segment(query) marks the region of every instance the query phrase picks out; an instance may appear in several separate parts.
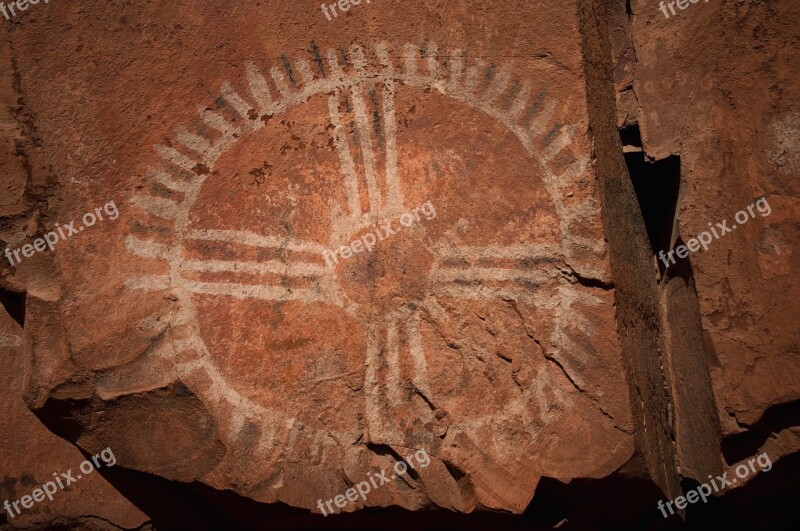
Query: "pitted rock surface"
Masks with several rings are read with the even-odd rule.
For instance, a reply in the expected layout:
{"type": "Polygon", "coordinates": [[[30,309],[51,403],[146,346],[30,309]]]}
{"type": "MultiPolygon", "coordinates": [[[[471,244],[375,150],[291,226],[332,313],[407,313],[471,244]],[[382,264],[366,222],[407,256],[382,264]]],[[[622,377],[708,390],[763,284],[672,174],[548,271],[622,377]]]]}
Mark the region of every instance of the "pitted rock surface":
{"type": "Polygon", "coordinates": [[[682,477],[702,481],[765,449],[777,460],[797,453],[797,429],[790,421],[798,396],[796,315],[798,118],[792,60],[799,11],[790,2],[699,5],[669,21],[645,2],[433,2],[364,4],[329,20],[315,4],[269,0],[256,3],[180,0],[167,5],[91,1],[39,4],[0,29],[0,245],[14,249],[114,201],[120,217],[98,222],[0,272],[0,351],[10,357],[3,396],[20,420],[3,420],[2,493],[17,498],[46,471],[73,468],[83,453],[113,447],[120,471],[81,485],[95,506],[79,493],[0,526],[63,525],[121,528],[230,526],[232,522],[204,520],[233,500],[250,508],[302,511],[320,525],[318,500],[329,500],[413,452],[426,451],[431,464],[373,490],[343,510],[397,507],[417,511],[553,516],[539,504],[595,488],[593,502],[562,518],[579,528],[618,480],[643,496],[612,523],[634,522],[658,501],[679,496],[682,477]],[[678,175],[674,217],[660,220],[673,245],[765,195],[775,211],[690,257],[670,274],[660,271],[648,237],[649,207],[633,187],[658,172],[633,175],[631,153],[640,153],[643,167],[679,156],[678,175]],[[175,494],[174,519],[165,525],[157,500],[175,494]],[[5,434],[14,430],[37,441],[30,446],[5,434]],[[181,501],[189,491],[204,502],[181,501]]]}

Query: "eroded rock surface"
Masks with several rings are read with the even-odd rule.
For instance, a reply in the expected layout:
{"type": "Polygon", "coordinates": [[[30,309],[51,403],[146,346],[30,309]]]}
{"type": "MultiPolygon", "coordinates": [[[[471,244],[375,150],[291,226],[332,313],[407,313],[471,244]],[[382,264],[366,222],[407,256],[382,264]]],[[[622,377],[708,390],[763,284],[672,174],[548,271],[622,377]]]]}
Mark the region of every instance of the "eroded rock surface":
{"type": "Polygon", "coordinates": [[[796,428],[773,429],[765,412],[797,401],[797,364],[796,195],[798,117],[787,48],[798,10],[790,5],[739,7],[700,5],[680,20],[659,21],[660,11],[644,3],[583,1],[556,5],[502,2],[363,4],[329,21],[316,6],[270,1],[256,7],[215,1],[140,6],[94,2],[41,5],[7,27],[0,92],[7,114],[1,116],[0,240],[14,250],[75,220],[75,234],[2,270],[2,301],[26,299],[23,330],[9,321],[0,331],[0,348],[10,353],[8,399],[19,410],[24,402],[55,435],[47,434],[29,410],[30,428],[6,420],[3,430],[42,440],[34,465],[15,464],[20,448],[2,450],[3,474],[72,466],[70,455],[112,447],[123,475],[83,487],[100,508],[48,505],[54,520],[95,515],[110,526],[132,528],[160,521],[150,502],[162,492],[191,491],[222,506],[232,501],[320,512],[320,504],[415,452],[427,452],[431,462],[345,505],[344,512],[390,507],[524,513],[539,488],[545,497],[560,483],[602,489],[610,477],[680,495],[679,479],[720,472],[760,449],[778,459],[796,452],[796,428]],[[672,246],[766,194],[774,211],[692,257],[675,272],[658,271],[647,207],[622,152],[658,160],[680,155],[680,204],[664,227],[672,246]],[[710,10],[723,10],[723,36],[746,26],[773,55],[770,68],[760,47],[741,64],[722,47],[699,63],[664,56],[662,50],[706,49],[690,37],[714,17],[710,10]],[[731,436],[774,433],[758,443],[737,443],[731,436]],[[626,141],[636,127],[642,132],[639,146],[626,141]],[[787,22],[769,26],[770,12],[787,22]],[[67,453],[43,456],[57,444],[67,453]]]}
{"type": "MultiPolygon", "coordinates": [[[[800,392],[798,284],[791,273],[798,268],[797,244],[799,211],[796,162],[798,155],[798,85],[791,51],[798,38],[796,27],[800,14],[797,4],[789,2],[698,5],[667,20],[647,2],[634,2],[630,27],[636,59],[633,90],[639,103],[638,119],[645,154],[657,160],[672,155],[680,156],[681,183],[672,241],[687,240],[725,220],[732,230],[713,241],[707,251],[690,254],[688,272],[666,277],[690,276],[691,292],[699,307],[680,303],[672,310],[690,317],[702,331],[693,345],[681,347],[709,367],[718,423],[706,422],[707,429],[683,430],[693,449],[719,425],[724,442],[726,465],[732,467],[742,459],[766,450],[775,460],[798,451],[798,431],[792,420],[800,392]],[[755,433],[745,445],[736,434],[755,433]],[[721,45],[739,38],[735,47],[721,45]],[[758,208],[752,208],[759,198],[766,199],[758,208]],[[675,72],[675,76],[664,76],[664,71],[675,72]],[[735,217],[740,210],[749,215],[735,217]]],[[[695,391],[688,403],[704,402],[695,391]]]]}

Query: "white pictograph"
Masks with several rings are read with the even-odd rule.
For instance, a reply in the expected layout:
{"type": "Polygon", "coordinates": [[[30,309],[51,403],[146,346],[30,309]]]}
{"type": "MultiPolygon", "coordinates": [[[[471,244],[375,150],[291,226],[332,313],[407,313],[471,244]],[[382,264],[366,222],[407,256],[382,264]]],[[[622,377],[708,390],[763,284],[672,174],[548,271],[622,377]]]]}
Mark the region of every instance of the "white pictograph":
{"type": "MultiPolygon", "coordinates": [[[[165,263],[164,274],[129,278],[127,289],[170,293],[177,298],[177,311],[169,318],[170,339],[157,344],[155,356],[173,360],[178,378],[201,381],[208,408],[234,412],[229,437],[233,442],[247,423],[261,426],[261,450],[273,453],[297,443],[299,435],[316,448],[329,442],[330,431],[303,424],[292,413],[264,407],[235,390],[214,365],[198,325],[194,295],[335,305],[348,314],[363,318],[366,343],[364,389],[367,429],[372,438],[402,441],[403,435],[394,431],[389,404],[400,404],[401,382],[406,381],[435,404],[429,380],[429,367],[421,333],[422,319],[447,326],[450,319],[440,300],[511,300],[545,309],[553,320],[552,345],[579,351],[582,345],[571,340],[567,325],[591,338],[592,323],[578,314],[600,306],[603,302],[548,269],[537,269],[529,264],[548,262],[578,264],[587,275],[605,252],[605,242],[581,237],[575,227],[587,218],[599,218],[599,207],[593,199],[571,200],[590,164],[585,155],[566,164],[558,158],[573,144],[579,126],[559,123],[573,101],[558,102],[528,82],[515,81],[510,64],[494,70],[488,86],[484,87],[488,65],[479,60],[470,65],[461,50],[451,51],[444,62],[433,43],[424,48],[411,44],[394,51],[384,42],[367,49],[355,44],[348,51],[348,65],[344,68],[336,51],[293,62],[290,69],[271,68],[268,79],[254,64],[247,64],[245,75],[250,94],[240,95],[228,82],[221,85],[221,97],[242,119],[233,123],[217,111],[200,108],[199,114],[204,123],[219,133],[214,142],[187,130],[178,130],[174,146],[154,146],[164,165],[151,169],[150,178],[184,197],[181,202],[146,194],[133,196],[130,201],[146,215],[175,222],[171,243],[130,236],[126,243],[130,254],[165,263]],[[445,242],[419,243],[431,255],[423,289],[413,293],[413,303],[401,308],[369,308],[346,284],[337,270],[325,267],[322,252],[351,241],[354,235],[408,209],[398,162],[396,95],[404,86],[428,89],[467,104],[503,124],[517,138],[539,170],[559,221],[560,244],[460,246],[445,242]],[[234,230],[221,230],[192,226],[189,215],[217,159],[235,144],[266,125],[254,116],[276,116],[315,97],[326,98],[345,202],[330,205],[332,230],[328,242],[313,242],[234,230]],[[221,242],[234,248],[281,250],[282,260],[187,259],[182,251],[191,242],[221,242]],[[290,287],[280,281],[272,285],[199,281],[194,272],[238,272],[306,279],[304,288],[290,287]],[[383,139],[379,157],[368,99],[379,108],[383,139]],[[346,131],[344,113],[355,123],[357,143],[346,131]],[[377,84],[380,94],[368,94],[377,84]],[[380,372],[381,362],[389,368],[380,372]]],[[[536,408],[527,407],[549,384],[539,379],[502,414],[519,416],[533,437],[536,408]]],[[[460,428],[469,433],[492,421],[488,416],[467,420],[460,428]]],[[[347,440],[347,434],[331,434],[338,440],[347,440]]],[[[567,397],[552,388],[549,396],[567,397]]]]}

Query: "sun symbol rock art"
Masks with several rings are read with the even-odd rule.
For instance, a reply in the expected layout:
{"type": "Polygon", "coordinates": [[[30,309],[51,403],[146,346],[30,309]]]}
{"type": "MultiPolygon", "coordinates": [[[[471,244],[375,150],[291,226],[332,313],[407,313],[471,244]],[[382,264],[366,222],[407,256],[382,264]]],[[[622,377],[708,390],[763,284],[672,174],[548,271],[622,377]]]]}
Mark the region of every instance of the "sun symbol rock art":
{"type": "MultiPolygon", "coordinates": [[[[129,197],[138,228],[125,239],[132,266],[125,288],[134,298],[165,297],[169,310],[141,325],[158,331],[147,357],[153,382],[179,383],[200,400],[215,421],[226,453],[202,480],[265,501],[281,501],[308,508],[413,449],[426,449],[434,463],[422,473],[372,493],[366,505],[398,504],[413,508],[429,503],[467,511],[478,506],[523,511],[542,475],[566,479],[610,472],[631,449],[627,395],[616,337],[605,245],[589,153],[582,86],[576,81],[574,94],[552,91],[518,65],[471,60],[465,51],[379,42],[325,51],[312,44],[308,55],[269,66],[246,63],[240,79],[220,83],[220,98],[154,150],[160,162],[148,170],[149,187],[129,197]],[[359,240],[367,231],[395,232],[351,257],[327,264],[322,254],[359,240]],[[428,201],[436,216],[404,228],[397,217],[428,201]]],[[[111,397],[130,392],[123,376],[101,381],[102,396],[111,397]]]]}

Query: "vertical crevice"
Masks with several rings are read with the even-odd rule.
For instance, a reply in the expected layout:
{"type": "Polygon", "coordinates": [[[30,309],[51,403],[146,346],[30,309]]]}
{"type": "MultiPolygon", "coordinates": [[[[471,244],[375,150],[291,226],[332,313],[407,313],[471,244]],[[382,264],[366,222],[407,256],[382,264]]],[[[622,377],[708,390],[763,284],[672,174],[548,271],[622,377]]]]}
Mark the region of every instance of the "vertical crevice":
{"type": "Polygon", "coordinates": [[[708,365],[707,349],[702,329],[700,310],[690,260],[684,259],[675,264],[666,264],[659,258],[682,242],[677,231],[677,217],[681,188],[681,159],[676,154],[654,162],[645,152],[638,121],[619,128],[619,134],[626,165],[647,235],[651,254],[650,261],[657,264],[660,280],[658,310],[660,314],[663,333],[662,353],[663,371],[671,406],[669,424],[673,428],[674,448],[677,472],[681,477],[701,479],[721,471],[720,447],[721,435],[708,365]]]}
{"type": "Polygon", "coordinates": [[[607,2],[600,0],[578,0],[578,11],[585,78],[590,132],[594,145],[594,165],[602,195],[602,212],[615,288],[617,328],[627,377],[636,432],[636,450],[643,459],[648,474],[670,499],[681,493],[675,458],[671,394],[664,370],[664,334],[656,269],[647,228],[632,181],[629,175],[617,124],[617,110],[607,7],[607,2]]]}
{"type": "MultiPolygon", "coordinates": [[[[680,194],[681,158],[673,155],[659,161],[649,161],[643,150],[638,125],[619,129],[626,165],[631,179],[645,226],[653,255],[658,255],[659,251],[668,251],[673,241],[673,230],[680,194]]],[[[665,265],[659,261],[659,272],[663,276],[665,272],[665,265]]]]}
{"type": "Polygon", "coordinates": [[[657,257],[683,243],[675,230],[680,194],[681,172],[680,158],[675,155],[656,161],[650,161],[643,150],[639,126],[633,125],[619,130],[626,164],[649,241],[653,261],[657,264],[661,280],[659,305],[664,333],[664,370],[673,406],[671,423],[674,427],[675,456],[678,474],[684,477],[700,479],[721,472],[721,461],[719,454],[721,435],[709,371],[699,305],[689,258],[680,260],[675,264],[666,264],[657,257]]]}

